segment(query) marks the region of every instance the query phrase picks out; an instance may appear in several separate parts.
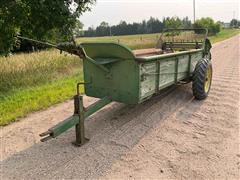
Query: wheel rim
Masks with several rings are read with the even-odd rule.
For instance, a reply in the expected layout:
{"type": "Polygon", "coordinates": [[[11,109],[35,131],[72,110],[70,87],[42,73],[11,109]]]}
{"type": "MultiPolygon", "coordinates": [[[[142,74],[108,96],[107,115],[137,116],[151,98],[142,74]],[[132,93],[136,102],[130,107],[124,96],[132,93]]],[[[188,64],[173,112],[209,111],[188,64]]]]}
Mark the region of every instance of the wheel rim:
{"type": "Polygon", "coordinates": [[[209,66],[206,73],[204,87],[205,93],[208,93],[210,89],[212,76],[212,70],[210,66],[209,66]]]}

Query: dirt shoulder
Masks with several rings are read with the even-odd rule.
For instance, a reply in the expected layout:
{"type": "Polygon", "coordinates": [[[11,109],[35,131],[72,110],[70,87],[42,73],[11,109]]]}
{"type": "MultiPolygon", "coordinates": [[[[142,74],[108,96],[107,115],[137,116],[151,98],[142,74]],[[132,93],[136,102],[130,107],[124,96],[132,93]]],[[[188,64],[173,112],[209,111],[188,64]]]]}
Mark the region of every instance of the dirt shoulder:
{"type": "MultiPolygon", "coordinates": [[[[185,179],[222,178],[237,179],[239,175],[240,161],[239,143],[240,81],[240,54],[239,35],[223,42],[215,44],[212,50],[214,71],[212,88],[208,99],[200,102],[193,99],[190,85],[178,87],[165,94],[156,97],[142,104],[135,106],[129,106],[117,103],[112,103],[89,118],[86,123],[87,135],[92,140],[81,148],[76,148],[70,144],[75,137],[73,128],[60,137],[44,143],[40,143],[38,134],[72,114],[73,108],[72,101],[65,102],[43,111],[34,113],[16,123],[1,128],[1,172],[3,179],[26,179],[101,178],[106,178],[110,179],[117,178],[181,178],[185,179]]],[[[85,104],[91,104],[95,99],[85,97],[85,104]]]]}

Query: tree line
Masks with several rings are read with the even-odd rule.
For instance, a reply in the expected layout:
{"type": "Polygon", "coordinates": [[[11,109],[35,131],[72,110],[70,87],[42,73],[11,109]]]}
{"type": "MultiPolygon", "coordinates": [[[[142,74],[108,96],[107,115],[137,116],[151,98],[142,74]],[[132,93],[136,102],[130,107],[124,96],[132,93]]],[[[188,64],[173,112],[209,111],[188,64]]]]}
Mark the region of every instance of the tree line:
{"type": "MultiPolygon", "coordinates": [[[[158,18],[154,18],[152,17],[148,20],[143,20],[143,21],[139,23],[133,22],[135,23],[127,23],[126,21],[122,21],[117,25],[110,26],[107,22],[102,22],[100,25],[95,28],[90,26],[87,30],[83,33],[78,36],[90,37],[107,36],[124,35],[143,34],[158,33],[163,31],[163,29],[172,28],[206,28],[208,29],[210,34],[215,34],[221,31],[221,25],[219,22],[215,22],[212,18],[208,17],[199,19],[194,23],[191,22],[188,17],[182,18],[182,19],[178,17],[164,17],[162,21],[161,22],[158,18]]],[[[195,32],[199,32],[201,31],[197,31],[195,32]]]]}
{"type": "Polygon", "coordinates": [[[168,28],[188,28],[192,27],[192,24],[188,17],[181,19],[178,17],[164,17],[162,21],[161,21],[157,18],[152,17],[148,20],[143,20],[142,22],[138,23],[137,22],[131,23],[127,23],[126,21],[122,21],[117,25],[110,26],[107,22],[103,22],[98,26],[96,28],[90,27],[85,31],[84,32],[83,36],[88,37],[104,36],[127,35],[140,34],[144,34],[157,33],[162,32],[163,29],[168,28]]]}

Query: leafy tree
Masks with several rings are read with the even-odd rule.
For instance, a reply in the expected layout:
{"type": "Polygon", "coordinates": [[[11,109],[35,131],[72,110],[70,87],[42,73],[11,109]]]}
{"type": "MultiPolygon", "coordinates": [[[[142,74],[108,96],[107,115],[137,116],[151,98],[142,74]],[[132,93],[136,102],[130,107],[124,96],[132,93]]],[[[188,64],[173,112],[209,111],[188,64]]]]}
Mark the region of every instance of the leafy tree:
{"type": "Polygon", "coordinates": [[[167,17],[166,19],[165,17],[163,24],[164,22],[165,28],[173,28],[174,29],[179,28],[183,25],[182,24],[181,20],[177,17],[171,17],[173,18],[167,17]]]}
{"type": "Polygon", "coordinates": [[[108,23],[104,21],[102,23],[101,21],[100,27],[99,25],[96,29],[96,34],[99,36],[106,36],[110,34],[110,28],[108,23]]]}
{"type": "Polygon", "coordinates": [[[191,20],[190,21],[188,17],[184,17],[186,18],[183,18],[182,23],[182,27],[185,28],[191,28],[192,25],[191,20]]]}
{"type": "Polygon", "coordinates": [[[96,36],[95,30],[93,26],[91,27],[89,27],[87,31],[84,32],[84,36],[87,37],[92,37],[96,36]]]}
{"type": "Polygon", "coordinates": [[[19,34],[33,38],[44,40],[49,40],[53,41],[62,40],[69,40],[73,34],[73,31],[76,26],[78,22],[77,18],[84,12],[90,10],[90,6],[96,1],[94,0],[60,0],[56,1],[50,0],[1,0],[0,7],[0,54],[9,52],[17,42],[16,35],[19,34]]]}
{"type": "Polygon", "coordinates": [[[83,25],[84,27],[83,23],[81,23],[78,19],[76,22],[75,28],[73,29],[73,33],[74,37],[78,37],[83,36],[84,32],[83,34],[83,25]]]}
{"type": "Polygon", "coordinates": [[[161,32],[163,29],[163,23],[156,18],[150,17],[150,18],[147,22],[147,31],[150,33],[154,33],[161,32]]]}
{"type": "Polygon", "coordinates": [[[230,26],[236,28],[238,28],[240,25],[240,21],[239,21],[236,19],[232,19],[230,23],[230,26]]]}
{"type": "MultiPolygon", "coordinates": [[[[220,32],[221,28],[221,25],[219,23],[215,23],[213,19],[209,17],[205,18],[202,18],[196,21],[193,26],[195,28],[206,28],[208,29],[210,34],[215,34],[219,32],[220,32]]],[[[197,33],[201,33],[203,31],[198,31],[200,30],[196,31],[197,33]]]]}

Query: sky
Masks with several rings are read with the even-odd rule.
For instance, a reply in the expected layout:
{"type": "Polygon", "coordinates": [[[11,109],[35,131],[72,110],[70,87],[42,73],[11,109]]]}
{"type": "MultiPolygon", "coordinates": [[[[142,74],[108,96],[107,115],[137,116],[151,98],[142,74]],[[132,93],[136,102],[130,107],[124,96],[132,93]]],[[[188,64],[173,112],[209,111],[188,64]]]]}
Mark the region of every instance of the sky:
{"type": "MultiPolygon", "coordinates": [[[[136,22],[140,22],[145,19],[149,19],[151,16],[162,20],[163,17],[172,16],[186,17],[187,15],[192,21],[193,17],[193,0],[97,0],[96,4],[92,6],[91,12],[86,12],[80,17],[80,21],[84,24],[84,30],[91,26],[97,27],[102,21],[108,22],[111,25],[116,25],[122,20],[123,20],[129,23],[136,22]]],[[[211,17],[216,21],[221,20],[219,21],[229,22],[234,17],[239,19],[240,0],[195,0],[196,4],[196,18],[207,17],[211,17]]]]}

